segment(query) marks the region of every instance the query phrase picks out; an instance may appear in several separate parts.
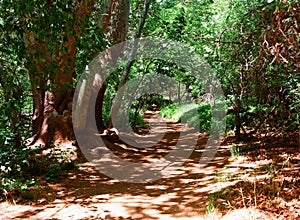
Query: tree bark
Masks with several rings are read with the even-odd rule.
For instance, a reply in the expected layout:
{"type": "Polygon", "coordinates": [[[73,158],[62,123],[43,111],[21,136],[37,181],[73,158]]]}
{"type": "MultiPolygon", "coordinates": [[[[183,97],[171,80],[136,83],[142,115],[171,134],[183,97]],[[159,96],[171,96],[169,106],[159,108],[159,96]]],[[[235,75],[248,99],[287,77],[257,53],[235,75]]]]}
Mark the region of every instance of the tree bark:
{"type": "MultiPolygon", "coordinates": [[[[106,15],[102,21],[101,25],[104,32],[108,35],[109,39],[113,44],[117,44],[125,41],[126,39],[128,26],[128,22],[130,7],[130,0],[111,0],[107,6],[107,12],[104,14],[106,15]]],[[[102,118],[103,111],[104,93],[105,95],[106,87],[104,83],[103,83],[97,96],[95,110],[95,115],[96,123],[99,133],[103,133],[105,129],[103,122],[103,116],[102,118]]],[[[111,57],[111,54],[107,54],[108,57],[111,57]]]]}
{"type": "Polygon", "coordinates": [[[101,87],[96,99],[95,114],[96,123],[98,130],[99,133],[103,133],[105,129],[105,126],[103,122],[103,115],[102,117],[103,111],[103,107],[104,97],[106,89],[106,87],[103,83],[103,86],[101,87]]]}
{"type": "MultiPolygon", "coordinates": [[[[101,73],[101,67],[105,68],[110,62],[113,66],[116,64],[118,57],[115,55],[119,53],[120,49],[119,47],[117,51],[107,50],[102,53],[105,53],[102,58],[96,61],[100,68],[96,70],[95,68],[99,68],[92,65],[91,63],[86,70],[94,72],[97,71],[93,79],[87,79],[87,81],[83,80],[79,86],[82,93],[78,99],[75,107],[76,109],[74,117],[76,121],[73,126],[77,130],[88,132],[91,128],[88,126],[92,126],[95,122],[99,133],[103,133],[106,129],[103,122],[102,110],[106,88],[103,77],[101,73]],[[96,86],[90,87],[86,87],[87,83],[91,83],[96,86]],[[96,103],[94,103],[94,94],[97,94],[96,103]],[[92,114],[94,114],[94,117],[88,117],[92,114]],[[88,81],[92,80],[92,82],[88,81]]],[[[122,42],[126,40],[129,11],[130,3],[129,5],[129,0],[110,0],[105,6],[106,10],[107,9],[104,15],[98,23],[105,33],[112,44],[117,44],[122,42]]]]}
{"type": "Polygon", "coordinates": [[[103,20],[102,27],[104,32],[108,35],[111,42],[115,44],[122,42],[126,40],[128,25],[129,14],[130,8],[130,0],[111,0],[106,13],[106,15],[103,20]]]}
{"type": "MultiPolygon", "coordinates": [[[[77,43],[80,39],[82,32],[82,26],[85,18],[91,14],[95,1],[93,0],[82,0],[76,2],[72,12],[73,19],[72,22],[68,22],[63,26],[67,29],[62,37],[63,41],[59,45],[54,51],[48,51],[48,43],[58,39],[52,39],[49,33],[50,38],[43,41],[37,40],[37,33],[27,28],[24,22],[24,36],[28,57],[27,67],[29,71],[29,76],[32,87],[33,103],[34,107],[32,124],[34,135],[28,144],[39,144],[48,145],[53,140],[54,142],[74,139],[74,135],[72,123],[72,99],[74,90],[73,85],[73,76],[75,72],[75,64],[77,53],[77,43]],[[53,69],[50,65],[54,63],[57,67],[55,73],[47,71],[53,69]]],[[[130,4],[129,0],[111,0],[108,5],[108,10],[103,20],[102,25],[104,32],[108,34],[110,40],[114,43],[118,43],[126,40],[127,28],[130,4]]],[[[89,108],[96,108],[97,125],[100,131],[104,129],[102,117],[102,106],[106,88],[104,85],[98,94],[96,106],[89,106],[89,108]]],[[[37,18],[30,17],[30,19],[39,19],[37,18]]]]}
{"type": "MultiPolygon", "coordinates": [[[[57,39],[52,39],[50,33],[48,38],[41,42],[37,37],[37,33],[29,29],[24,25],[24,36],[28,57],[27,67],[29,71],[29,76],[32,88],[33,102],[33,109],[34,107],[32,122],[33,131],[34,135],[31,139],[29,144],[39,144],[48,145],[52,141],[62,141],[74,139],[72,123],[72,105],[71,107],[73,92],[73,75],[75,71],[75,64],[77,53],[77,48],[76,44],[80,38],[83,31],[81,25],[86,17],[92,12],[94,5],[94,0],[84,0],[76,2],[72,11],[72,15],[74,19],[74,23],[66,21],[65,27],[67,31],[65,31],[62,42],[52,51],[48,51],[50,41],[57,42],[57,39]],[[57,68],[51,67],[54,63],[57,68]],[[48,72],[52,70],[56,72],[48,72]]],[[[33,17],[29,19],[39,19],[33,17]]]]}

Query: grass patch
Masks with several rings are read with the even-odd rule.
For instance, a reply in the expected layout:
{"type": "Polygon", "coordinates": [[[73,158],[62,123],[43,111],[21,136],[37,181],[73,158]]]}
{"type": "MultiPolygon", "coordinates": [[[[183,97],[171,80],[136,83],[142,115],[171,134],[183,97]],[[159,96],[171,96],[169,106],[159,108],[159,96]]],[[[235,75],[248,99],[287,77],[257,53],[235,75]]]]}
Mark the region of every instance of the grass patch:
{"type": "Polygon", "coordinates": [[[231,146],[229,149],[232,157],[236,159],[240,156],[241,150],[242,149],[238,146],[231,146]]]}

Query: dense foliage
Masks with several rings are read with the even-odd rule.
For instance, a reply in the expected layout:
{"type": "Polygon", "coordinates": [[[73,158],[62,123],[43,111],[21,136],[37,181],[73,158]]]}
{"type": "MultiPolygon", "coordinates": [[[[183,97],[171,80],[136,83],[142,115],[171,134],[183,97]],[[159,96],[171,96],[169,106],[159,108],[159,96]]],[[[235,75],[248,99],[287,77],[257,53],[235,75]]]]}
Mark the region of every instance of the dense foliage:
{"type": "MultiPolygon", "coordinates": [[[[4,193],[16,186],[24,190],[28,184],[34,184],[37,179],[31,179],[32,165],[36,160],[28,161],[36,156],[38,151],[24,146],[25,140],[42,134],[44,124],[68,122],[71,109],[68,104],[71,98],[78,79],[87,64],[108,45],[113,45],[118,42],[120,36],[130,39],[137,35],[157,37],[181,42],[187,44],[210,64],[219,77],[228,103],[227,130],[234,130],[237,138],[261,133],[282,135],[299,132],[300,84],[300,57],[299,53],[300,33],[300,6],[298,0],[251,1],[245,0],[204,0],[178,1],[170,0],[152,1],[146,18],[143,14],[148,1],[144,4],[138,0],[131,1],[130,11],[123,11],[124,15],[128,15],[128,20],[113,16],[117,6],[128,1],[16,1],[0,1],[0,155],[1,167],[0,184],[4,193]],[[120,24],[113,19],[119,19],[128,24],[121,27],[110,27],[106,25],[120,24]],[[141,31],[142,26],[143,18],[145,23],[141,31]]],[[[131,63],[128,79],[151,73],[161,74],[174,78],[179,84],[178,88],[187,92],[192,97],[189,101],[196,105],[197,116],[190,119],[189,103],[181,103],[188,95],[181,96],[178,91],[177,104],[173,104],[169,97],[154,95],[147,97],[141,97],[133,102],[129,114],[131,126],[137,131],[148,126],[143,120],[143,112],[156,104],[162,116],[185,121],[191,126],[199,127],[201,132],[209,132],[211,114],[209,105],[205,100],[203,89],[186,71],[171,63],[159,60],[137,60],[131,63]]],[[[110,75],[104,84],[103,97],[100,101],[101,111],[99,119],[105,126],[109,125],[112,102],[119,88],[120,81],[124,73],[123,66],[110,75]]],[[[44,172],[48,176],[55,176],[61,168],[53,166],[58,160],[54,160],[50,169],[58,170],[44,172]]],[[[58,136],[43,136],[48,145],[56,140],[47,140],[58,136]]],[[[64,127],[60,123],[56,127],[64,127]]]]}

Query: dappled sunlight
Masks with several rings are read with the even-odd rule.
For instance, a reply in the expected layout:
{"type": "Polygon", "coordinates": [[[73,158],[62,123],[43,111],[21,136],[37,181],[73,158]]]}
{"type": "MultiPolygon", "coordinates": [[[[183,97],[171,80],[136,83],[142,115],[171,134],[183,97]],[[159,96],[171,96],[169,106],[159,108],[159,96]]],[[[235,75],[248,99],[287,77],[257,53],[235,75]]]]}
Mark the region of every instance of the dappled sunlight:
{"type": "MultiPolygon", "coordinates": [[[[56,183],[48,184],[48,188],[38,192],[36,200],[31,202],[31,206],[27,205],[21,206],[10,206],[11,212],[9,210],[2,216],[7,216],[7,219],[13,219],[30,217],[32,219],[58,218],[65,219],[102,219],[106,218],[119,219],[209,219],[206,215],[206,208],[209,203],[208,195],[218,194],[220,192],[225,192],[226,197],[221,196],[216,197],[216,202],[222,203],[224,207],[221,209],[228,210],[228,215],[223,211],[224,219],[243,219],[245,214],[262,216],[268,219],[266,214],[258,211],[254,211],[246,209],[242,210],[236,209],[243,206],[242,194],[244,197],[244,202],[247,207],[254,204],[253,189],[254,183],[256,183],[257,193],[261,193],[268,186],[262,184],[266,179],[270,178],[270,174],[264,172],[253,175],[254,170],[265,169],[264,166],[269,165],[274,161],[270,158],[255,162],[250,160],[248,156],[243,156],[235,158],[228,156],[217,156],[211,161],[209,165],[200,169],[200,166],[191,155],[189,160],[175,173],[167,178],[160,179],[153,182],[137,184],[122,182],[110,178],[97,172],[95,168],[91,167],[89,163],[84,163],[75,170],[69,172],[67,178],[58,179],[56,183]],[[235,205],[233,210],[225,205],[228,200],[235,205]],[[228,189],[231,189],[232,195],[227,195],[228,189]],[[252,188],[252,194],[247,190],[252,188]],[[223,164],[222,168],[219,164],[223,164]]],[[[293,183],[295,177],[285,177],[285,183],[293,183]]],[[[192,155],[198,158],[199,150],[195,150],[192,155]]],[[[224,155],[224,151],[221,147],[218,152],[218,155],[224,155]]],[[[265,208],[264,203],[257,200],[258,205],[265,208]]],[[[297,190],[285,193],[297,195],[297,190]]],[[[219,210],[222,206],[218,205],[216,210],[219,210]]],[[[283,191],[291,189],[283,187],[283,191]]],[[[297,206],[296,202],[290,204],[297,206]]]]}
{"type": "MultiPolygon", "coordinates": [[[[282,193],[295,194],[300,190],[288,188],[286,184],[296,184],[296,176],[286,176],[282,181],[279,177],[268,184],[263,184],[275,175],[272,164],[276,163],[283,168],[279,172],[299,172],[299,165],[292,163],[298,155],[294,152],[273,151],[272,154],[263,152],[259,160],[255,154],[247,153],[235,155],[230,150],[234,146],[229,144],[220,146],[216,154],[209,163],[204,166],[198,162],[205,151],[208,135],[194,132],[185,126],[179,126],[175,123],[166,121],[164,125],[167,130],[160,141],[151,147],[139,148],[127,144],[115,137],[103,137],[108,147],[116,156],[139,165],[130,169],[134,176],[144,175],[145,171],[152,173],[158,170],[162,177],[155,180],[142,183],[132,183],[111,178],[103,174],[97,170],[97,160],[80,164],[77,168],[69,172],[43,188],[31,189],[35,199],[31,201],[22,200],[17,201],[18,205],[5,207],[3,216],[7,219],[29,218],[34,219],[138,219],[220,219],[223,213],[225,219],[230,219],[233,215],[235,219],[242,219],[243,215],[250,213],[251,215],[264,216],[263,213],[247,209],[238,211],[238,208],[250,207],[254,205],[253,187],[255,186],[256,193],[263,193],[267,186],[271,193],[273,185],[282,183],[282,193]],[[175,160],[183,165],[164,173],[164,169],[171,163],[162,158],[175,150],[182,150],[175,160]],[[208,215],[207,210],[213,203],[216,208],[214,214],[208,215]],[[190,152],[187,148],[187,155],[185,147],[196,142],[195,148],[190,152]],[[176,146],[181,137],[182,146],[176,146]]],[[[114,160],[108,155],[105,162],[122,172],[123,168],[119,162],[114,160]]],[[[152,144],[153,139],[146,143],[146,137],[143,141],[147,144],[152,144]]],[[[257,199],[257,205],[266,204],[257,199]]],[[[124,174],[130,174],[125,169],[124,174]]],[[[260,197],[267,199],[268,195],[260,197]]]]}
{"type": "Polygon", "coordinates": [[[300,0],[185,0],[73,0],[19,1],[5,0],[0,2],[0,203],[0,220],[27,219],[106,220],[195,219],[215,220],[272,219],[300,219],[300,19],[300,0]]]}
{"type": "MultiPolygon", "coordinates": [[[[171,178],[166,178],[147,184],[136,184],[124,183],[114,180],[110,180],[104,176],[95,174],[93,170],[86,166],[84,169],[82,168],[74,173],[70,172],[68,175],[74,177],[68,181],[58,180],[62,183],[56,183],[49,186],[52,192],[48,196],[47,201],[42,201],[43,210],[39,209],[37,204],[36,208],[32,207],[31,216],[35,216],[39,217],[45,215],[46,208],[52,214],[56,212],[55,216],[68,216],[69,219],[73,212],[75,219],[76,219],[74,212],[80,211],[82,215],[88,216],[89,212],[97,207],[103,215],[109,215],[115,218],[122,216],[123,218],[144,219],[174,219],[186,217],[193,218],[204,216],[207,199],[206,195],[211,189],[205,187],[214,182],[213,168],[205,170],[200,170],[196,173],[186,167],[184,172],[171,178]],[[60,209],[64,209],[63,213],[60,209]]],[[[93,215],[88,217],[93,219],[93,215]]]]}
{"type": "Polygon", "coordinates": [[[299,160],[292,159],[294,155],[299,154],[299,149],[290,146],[284,147],[285,143],[281,143],[275,138],[263,146],[259,145],[243,145],[239,154],[232,157],[231,162],[218,172],[216,176],[216,181],[227,184],[228,182],[232,183],[227,187],[211,194],[213,207],[225,214],[229,211],[226,219],[237,217],[239,213],[247,212],[247,210],[236,212],[234,211],[243,208],[257,208],[264,211],[257,214],[263,219],[276,219],[280,217],[280,219],[284,216],[289,219],[297,219],[300,217],[299,190],[300,179],[299,178],[299,160]],[[273,217],[263,217],[265,213],[273,217]]]}
{"type": "MultiPolygon", "coordinates": [[[[89,219],[98,218],[103,218],[109,216],[114,219],[122,218],[135,219],[181,219],[185,218],[194,219],[199,219],[205,215],[207,202],[207,194],[211,192],[213,188],[219,189],[215,182],[214,176],[218,169],[214,162],[210,165],[202,169],[194,155],[201,155],[201,151],[196,154],[192,152],[189,159],[181,158],[184,165],[173,171],[166,177],[152,182],[136,184],[117,181],[97,172],[97,170],[89,165],[92,163],[85,163],[81,165],[75,170],[69,172],[67,176],[59,179],[54,183],[48,185],[48,187],[37,192],[35,201],[30,202],[32,206],[31,211],[16,213],[16,218],[25,214],[34,217],[46,216],[46,212],[50,216],[70,218],[76,219],[76,216],[84,216],[89,219]],[[78,212],[82,213],[79,215],[75,214],[78,212]],[[43,209],[38,208],[42,205],[43,209]]],[[[151,149],[126,149],[126,145],[120,143],[119,147],[124,149],[124,158],[139,158],[146,163],[156,163],[155,154],[168,153],[170,150],[175,148],[172,143],[163,139],[162,143],[158,143],[159,149],[155,146],[151,149]],[[164,150],[164,143],[168,143],[164,150]]],[[[186,141],[192,138],[198,138],[202,141],[207,139],[198,134],[190,134],[190,137],[184,137],[186,141]]],[[[171,134],[169,138],[177,138],[171,134]]],[[[173,127],[173,132],[178,128],[173,127]]]]}

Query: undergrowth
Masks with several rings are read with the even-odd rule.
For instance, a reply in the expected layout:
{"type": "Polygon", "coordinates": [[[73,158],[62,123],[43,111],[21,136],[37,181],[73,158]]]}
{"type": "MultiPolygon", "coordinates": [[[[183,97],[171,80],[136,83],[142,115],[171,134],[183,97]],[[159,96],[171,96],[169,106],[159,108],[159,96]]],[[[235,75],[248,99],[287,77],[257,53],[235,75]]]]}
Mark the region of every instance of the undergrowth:
{"type": "Polygon", "coordinates": [[[0,150],[0,201],[8,200],[12,200],[20,194],[26,194],[30,189],[39,187],[45,183],[54,180],[58,177],[63,175],[75,166],[74,162],[69,157],[70,152],[63,151],[55,152],[51,151],[45,155],[38,154],[42,150],[38,147],[34,149],[24,146],[18,148],[7,146],[3,146],[0,150]]]}
{"type": "Polygon", "coordinates": [[[294,156],[299,153],[294,149],[285,149],[285,151],[267,151],[267,150],[258,152],[254,151],[247,154],[243,153],[247,158],[246,164],[256,162],[263,163],[261,162],[271,161],[261,165],[250,171],[247,167],[241,174],[243,175],[233,175],[224,173],[224,171],[216,174],[216,182],[229,182],[236,181],[235,184],[215,193],[210,194],[207,209],[207,213],[217,210],[225,214],[233,210],[243,208],[255,208],[270,213],[280,219],[300,219],[300,203],[299,199],[300,189],[300,180],[297,169],[298,163],[294,156]],[[251,157],[255,152],[255,157],[251,157]],[[257,157],[261,157],[260,161],[257,157]]]}
{"type": "MultiPolygon", "coordinates": [[[[168,118],[169,118],[176,121],[180,121],[196,129],[199,129],[200,132],[209,132],[211,128],[212,117],[211,112],[211,107],[209,103],[203,103],[197,104],[193,103],[187,104],[181,104],[176,103],[169,105],[166,107],[162,108],[159,114],[163,117],[168,118]]],[[[234,126],[235,120],[233,115],[230,115],[226,116],[226,131],[234,129],[234,126]]]]}

